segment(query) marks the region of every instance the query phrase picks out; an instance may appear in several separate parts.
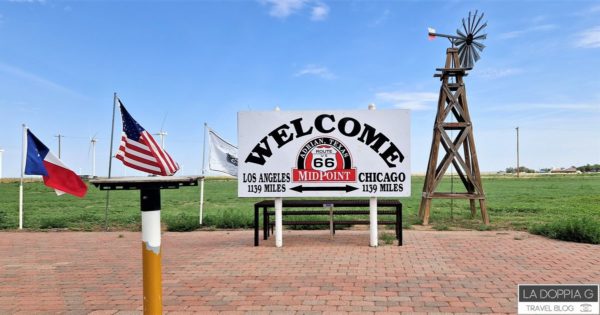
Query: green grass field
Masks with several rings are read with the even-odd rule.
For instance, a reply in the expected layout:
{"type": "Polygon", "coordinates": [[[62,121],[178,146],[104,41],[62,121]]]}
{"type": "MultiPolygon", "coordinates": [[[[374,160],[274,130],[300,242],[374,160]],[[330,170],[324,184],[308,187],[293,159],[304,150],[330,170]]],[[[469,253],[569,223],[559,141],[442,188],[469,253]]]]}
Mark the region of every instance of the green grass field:
{"type": "MultiPolygon", "coordinates": [[[[600,226],[600,175],[549,175],[520,178],[496,176],[488,176],[483,178],[491,221],[491,229],[508,229],[525,230],[536,224],[576,220],[588,221],[593,225],[600,226]]],[[[57,197],[55,193],[40,182],[25,183],[24,228],[34,230],[45,229],[104,230],[106,193],[90,186],[87,197],[81,199],[67,195],[57,197]]],[[[208,228],[250,228],[253,221],[253,205],[258,199],[237,198],[237,184],[235,180],[207,179],[205,187],[205,201],[204,226],[208,228]]],[[[162,194],[163,222],[166,228],[173,230],[192,230],[198,228],[199,187],[186,187],[179,190],[164,190],[162,194]]],[[[451,200],[433,200],[431,223],[437,229],[454,229],[458,228],[479,229],[489,229],[482,225],[480,217],[471,218],[467,201],[455,200],[451,208],[451,200]]],[[[110,195],[110,206],[108,214],[108,225],[110,230],[138,230],[140,226],[139,191],[112,191],[110,195]]],[[[0,229],[16,229],[18,225],[18,182],[5,182],[0,184],[0,229]]],[[[423,177],[412,176],[412,198],[403,198],[405,227],[420,223],[417,215],[423,181],[423,177]]],[[[448,177],[443,184],[444,190],[450,191],[450,181],[448,177]]],[[[457,188],[461,184],[455,179],[454,184],[457,188]]]]}

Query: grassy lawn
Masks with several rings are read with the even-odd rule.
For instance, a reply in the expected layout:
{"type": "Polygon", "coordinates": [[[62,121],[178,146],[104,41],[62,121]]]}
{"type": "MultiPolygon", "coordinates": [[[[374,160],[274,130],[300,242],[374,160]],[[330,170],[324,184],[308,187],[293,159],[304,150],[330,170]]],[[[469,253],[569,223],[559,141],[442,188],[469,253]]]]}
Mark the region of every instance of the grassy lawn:
{"type": "MultiPolygon", "coordinates": [[[[589,221],[600,226],[600,175],[549,175],[520,178],[496,176],[487,176],[483,179],[492,229],[510,229],[525,230],[535,224],[575,219],[589,221]]],[[[24,227],[30,229],[67,228],[73,230],[102,230],[104,226],[106,193],[91,186],[84,200],[67,195],[58,197],[40,182],[25,183],[24,227]]],[[[205,187],[205,201],[204,226],[218,228],[250,228],[253,221],[253,204],[260,199],[237,198],[237,182],[233,180],[207,179],[205,187]]],[[[199,187],[188,187],[178,190],[162,190],[163,222],[165,226],[180,230],[195,229],[198,221],[199,187]]],[[[112,191],[110,195],[110,206],[108,214],[108,225],[111,230],[138,230],[140,225],[139,191],[112,191]]],[[[456,228],[487,229],[481,225],[480,215],[471,220],[467,201],[455,200],[451,206],[451,200],[433,200],[430,224],[439,229],[456,228]]],[[[0,184],[0,229],[16,229],[18,225],[18,182],[5,182],[0,184]]],[[[412,197],[403,199],[405,225],[414,225],[420,222],[417,216],[424,177],[412,176],[412,197]]],[[[443,189],[450,192],[450,181],[447,176],[443,189]]],[[[455,178],[454,187],[459,187],[461,183],[455,178]]]]}

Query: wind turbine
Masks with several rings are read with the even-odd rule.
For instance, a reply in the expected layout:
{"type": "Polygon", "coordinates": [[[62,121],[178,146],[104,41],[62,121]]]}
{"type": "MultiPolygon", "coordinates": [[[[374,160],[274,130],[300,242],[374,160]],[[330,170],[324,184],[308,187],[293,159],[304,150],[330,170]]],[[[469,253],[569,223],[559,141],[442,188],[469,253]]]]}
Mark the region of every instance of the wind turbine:
{"type": "Polygon", "coordinates": [[[161,144],[161,148],[164,149],[164,138],[168,135],[166,131],[163,130],[164,125],[168,114],[168,111],[165,115],[161,124],[161,127],[159,132],[154,134],[154,135],[158,135],[160,138],[161,144]]]}
{"type": "Polygon", "coordinates": [[[92,153],[92,177],[96,177],[96,152],[95,148],[97,140],[96,135],[94,135],[90,140],[90,146],[88,152],[88,156],[89,158],[90,149],[92,153]]]}
{"type": "Polygon", "coordinates": [[[164,148],[164,138],[168,135],[167,132],[162,130],[162,127],[160,131],[161,132],[159,132],[153,135],[158,135],[160,137],[161,147],[163,150],[164,148]]]}

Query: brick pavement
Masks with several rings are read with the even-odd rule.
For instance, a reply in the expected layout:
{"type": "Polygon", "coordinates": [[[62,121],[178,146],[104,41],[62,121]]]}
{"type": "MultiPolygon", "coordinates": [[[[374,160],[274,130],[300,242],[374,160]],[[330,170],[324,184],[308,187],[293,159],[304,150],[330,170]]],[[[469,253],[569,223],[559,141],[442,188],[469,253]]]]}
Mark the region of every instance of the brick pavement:
{"type": "MultiPolygon", "coordinates": [[[[163,233],[163,281],[164,309],[166,313],[282,314],[355,313],[516,313],[516,283],[600,283],[600,246],[556,241],[520,232],[477,232],[405,231],[405,245],[401,247],[388,245],[375,248],[368,248],[368,231],[339,231],[334,241],[329,240],[328,231],[284,231],[284,248],[274,248],[273,239],[253,247],[253,232],[249,230],[181,233],[163,233]]],[[[0,244],[0,313],[140,314],[142,303],[140,233],[130,232],[1,232],[0,244]]]]}

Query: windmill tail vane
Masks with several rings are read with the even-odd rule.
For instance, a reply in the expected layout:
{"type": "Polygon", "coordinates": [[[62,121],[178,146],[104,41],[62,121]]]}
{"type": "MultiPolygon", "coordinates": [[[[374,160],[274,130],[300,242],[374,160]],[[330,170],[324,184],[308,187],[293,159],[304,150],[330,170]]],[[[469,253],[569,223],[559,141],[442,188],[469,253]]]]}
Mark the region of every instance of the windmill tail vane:
{"type": "Polygon", "coordinates": [[[481,23],[484,16],[483,12],[478,16],[478,10],[473,15],[470,11],[467,20],[462,19],[462,31],[460,27],[456,30],[457,35],[452,35],[437,33],[435,29],[431,28],[428,28],[428,37],[431,41],[437,37],[446,37],[451,43],[452,47],[458,46],[461,66],[465,68],[472,68],[476,62],[480,59],[480,54],[486,46],[480,42],[487,38],[487,34],[481,33],[487,25],[487,22],[481,23]]]}

